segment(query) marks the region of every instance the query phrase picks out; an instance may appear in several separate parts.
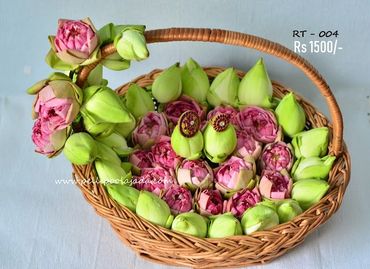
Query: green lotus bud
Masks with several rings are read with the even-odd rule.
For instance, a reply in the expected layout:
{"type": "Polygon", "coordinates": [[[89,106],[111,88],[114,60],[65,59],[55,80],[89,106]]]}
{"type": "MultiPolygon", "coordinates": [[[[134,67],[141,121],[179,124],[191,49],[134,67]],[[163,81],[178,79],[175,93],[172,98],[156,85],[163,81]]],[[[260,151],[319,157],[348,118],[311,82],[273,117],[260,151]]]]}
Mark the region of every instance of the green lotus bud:
{"type": "Polygon", "coordinates": [[[216,76],[211,85],[207,95],[207,100],[209,104],[215,107],[222,105],[227,105],[236,106],[237,102],[238,87],[240,83],[239,78],[233,68],[229,68],[224,71],[216,76]]]}
{"type": "Polygon", "coordinates": [[[79,165],[85,165],[90,163],[94,161],[97,156],[97,147],[96,143],[92,137],[89,134],[82,132],[78,133],[75,133],[69,136],[64,146],[63,152],[69,161],[74,164],[79,165]]]}
{"type": "Polygon", "coordinates": [[[181,70],[179,67],[179,63],[177,63],[162,72],[154,81],[152,85],[152,93],[155,98],[161,103],[167,103],[176,100],[181,95],[182,89],[181,74],[181,70]]]}
{"type": "Polygon", "coordinates": [[[248,235],[256,231],[268,230],[279,224],[279,218],[276,212],[270,207],[262,204],[258,204],[253,207],[247,209],[243,215],[241,222],[244,233],[248,235]]]}
{"type": "Polygon", "coordinates": [[[297,201],[289,199],[290,200],[284,200],[280,203],[279,204],[277,208],[277,213],[279,217],[279,221],[280,223],[284,223],[289,221],[298,215],[302,213],[302,210],[297,201]]]}
{"type": "Polygon", "coordinates": [[[173,220],[173,215],[172,215],[169,207],[166,202],[161,199],[156,195],[150,192],[146,191],[140,191],[139,197],[137,203],[136,210],[136,214],[141,217],[153,223],[166,228],[170,228],[173,220]]]}
{"type": "Polygon", "coordinates": [[[290,94],[285,95],[275,110],[275,113],[277,117],[278,122],[281,126],[285,134],[286,134],[290,137],[292,137],[303,130],[305,126],[306,120],[305,112],[301,106],[297,101],[293,93],[288,93],[290,94]]]}
{"type": "Polygon", "coordinates": [[[182,89],[184,94],[193,98],[200,103],[202,103],[206,101],[207,94],[210,86],[210,82],[206,73],[200,65],[196,61],[190,58],[183,67],[181,72],[182,82],[182,89]]]}
{"type": "Polygon", "coordinates": [[[237,219],[230,213],[225,213],[225,214],[213,216],[210,216],[210,224],[208,230],[208,237],[211,238],[221,238],[236,235],[241,235],[243,234],[241,225],[238,219],[237,219]]]}
{"type": "Polygon", "coordinates": [[[110,136],[96,138],[96,140],[106,145],[114,150],[116,154],[117,154],[121,157],[125,157],[129,155],[132,151],[132,148],[128,147],[127,143],[125,138],[120,135],[116,133],[113,133],[109,135],[110,136]]]}
{"type": "Polygon", "coordinates": [[[277,210],[277,208],[276,201],[266,198],[264,198],[262,202],[259,202],[259,204],[261,204],[265,206],[269,207],[275,211],[277,210]]]}
{"type": "Polygon", "coordinates": [[[134,118],[139,118],[143,116],[148,112],[150,111],[154,111],[155,109],[153,100],[150,94],[145,90],[136,84],[131,84],[125,96],[126,98],[126,104],[125,102],[127,109],[136,117],[134,118]]]}
{"type": "Polygon", "coordinates": [[[96,137],[102,137],[110,135],[114,130],[116,124],[112,123],[105,123],[107,122],[99,123],[95,123],[93,119],[88,115],[82,115],[84,128],[88,132],[92,135],[96,137]]]}
{"type": "Polygon", "coordinates": [[[108,184],[106,187],[107,190],[112,199],[119,203],[121,205],[125,206],[134,212],[136,211],[136,207],[139,195],[140,192],[136,189],[135,188],[123,185],[115,184],[108,184]]]}
{"type": "Polygon", "coordinates": [[[99,181],[100,183],[105,184],[113,184],[130,185],[131,183],[131,174],[129,173],[127,174],[120,165],[115,164],[110,162],[106,160],[100,160],[100,159],[95,161],[95,168],[98,175],[99,181]]]}
{"type": "Polygon", "coordinates": [[[105,144],[98,141],[96,141],[97,149],[97,158],[101,159],[116,165],[119,166],[121,165],[121,161],[119,157],[115,151],[109,146],[108,146],[105,144]]]}
{"type": "Polygon", "coordinates": [[[149,52],[146,45],[146,41],[142,31],[131,29],[127,29],[120,34],[116,36],[114,41],[114,45],[119,55],[123,58],[127,60],[133,60],[140,61],[145,59],[149,57],[149,52]]]}
{"type": "Polygon", "coordinates": [[[136,126],[136,121],[132,114],[129,115],[130,119],[130,122],[124,123],[119,123],[115,125],[114,131],[118,133],[124,137],[127,138],[135,128],[136,126]]]}
{"type": "Polygon", "coordinates": [[[311,157],[320,157],[324,156],[327,152],[329,140],[329,129],[326,127],[322,127],[320,128],[315,128],[307,131],[301,132],[295,135],[292,140],[292,144],[294,149],[295,157],[297,158],[306,157],[304,158],[311,157]]]}
{"type": "Polygon", "coordinates": [[[242,105],[253,105],[268,108],[272,107],[272,95],[273,91],[272,84],[266,69],[262,57],[256,63],[246,74],[241,81],[239,86],[238,93],[239,103],[242,105]]]}
{"type": "Polygon", "coordinates": [[[211,120],[206,127],[203,135],[204,139],[204,152],[207,158],[211,161],[215,163],[220,163],[224,161],[236,148],[237,142],[236,132],[232,124],[229,124],[229,118],[226,114],[218,113],[211,120]]]}
{"type": "Polygon", "coordinates": [[[305,180],[300,180],[294,183],[293,186],[291,195],[292,199],[296,200],[299,204],[302,209],[305,210],[309,208],[313,205],[319,202],[321,198],[325,195],[328,190],[330,186],[326,181],[318,179],[303,179],[305,180]]]}
{"type": "Polygon", "coordinates": [[[176,154],[184,158],[191,160],[199,159],[201,157],[204,144],[203,137],[202,133],[199,131],[200,125],[200,120],[196,112],[190,110],[185,112],[181,115],[175,128],[171,136],[171,145],[176,154]]]}
{"type": "Polygon", "coordinates": [[[91,86],[84,89],[84,100],[81,112],[84,117],[89,116],[96,123],[108,122],[109,123],[120,123],[122,122],[127,123],[132,121],[122,102],[118,96],[114,91],[109,88],[105,86],[91,86]]]}
{"type": "Polygon", "coordinates": [[[172,230],[177,232],[181,232],[187,234],[201,238],[202,238],[206,237],[207,233],[207,222],[206,218],[196,213],[192,212],[188,212],[177,215],[172,224],[172,230]]]}
{"type": "Polygon", "coordinates": [[[292,175],[294,180],[308,179],[312,178],[317,179],[321,179],[325,180],[328,176],[334,162],[336,158],[335,156],[329,156],[329,155],[322,158],[317,157],[301,158],[296,161],[293,166],[292,171],[292,175]]]}

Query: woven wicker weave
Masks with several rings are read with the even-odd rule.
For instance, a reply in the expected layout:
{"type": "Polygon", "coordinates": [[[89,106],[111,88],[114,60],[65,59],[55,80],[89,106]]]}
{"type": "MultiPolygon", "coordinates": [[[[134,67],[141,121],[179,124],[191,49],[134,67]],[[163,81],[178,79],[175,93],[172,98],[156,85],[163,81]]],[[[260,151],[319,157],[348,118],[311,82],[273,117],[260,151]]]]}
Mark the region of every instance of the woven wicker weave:
{"type": "MultiPolygon", "coordinates": [[[[301,57],[283,46],[255,36],[222,30],[177,28],[149,31],[145,33],[148,43],[176,41],[202,41],[215,42],[252,48],[276,56],[289,62],[301,69],[320,91],[327,101],[332,120],[332,125],[325,116],[319,112],[309,103],[300,97],[298,98],[307,115],[307,125],[314,127],[328,126],[331,130],[330,153],[336,155],[337,159],[329,175],[330,188],[328,193],[320,202],[289,222],[276,226],[273,230],[256,232],[251,235],[236,236],[220,239],[202,239],[187,235],[174,232],[150,223],[134,214],[128,209],[119,205],[109,197],[103,187],[94,181],[97,177],[93,165],[79,166],[73,166],[75,179],[85,198],[95,209],[97,213],[108,220],[123,242],[130,246],[142,257],[156,262],[174,265],[200,268],[233,267],[264,263],[276,258],[302,242],[309,233],[325,222],[331,215],[337,211],[342,201],[350,176],[350,157],[343,141],[343,126],[341,113],[336,101],[328,85],[314,67],[301,57]]],[[[142,86],[150,85],[161,70],[155,70],[148,74],[139,77],[132,81],[142,86]]],[[[97,65],[95,63],[84,68],[80,71],[77,84],[82,85],[89,73],[97,65]]],[[[278,83],[273,82],[274,96],[281,97],[290,90],[278,83]]],[[[225,69],[211,66],[204,69],[210,77],[214,77],[225,69]]],[[[102,57],[112,54],[115,50],[112,44],[108,44],[102,50],[102,57]]],[[[118,94],[124,94],[128,87],[128,83],[117,89],[118,94]]],[[[245,74],[239,70],[238,74],[241,78],[245,74]]]]}

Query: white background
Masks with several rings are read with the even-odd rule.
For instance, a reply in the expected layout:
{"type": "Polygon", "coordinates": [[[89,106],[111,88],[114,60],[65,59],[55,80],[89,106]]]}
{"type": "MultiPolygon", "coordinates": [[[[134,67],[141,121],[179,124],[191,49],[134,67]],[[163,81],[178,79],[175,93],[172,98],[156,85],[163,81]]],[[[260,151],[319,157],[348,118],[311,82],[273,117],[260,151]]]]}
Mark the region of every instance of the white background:
{"type": "MultiPolygon", "coordinates": [[[[93,210],[84,200],[78,188],[72,184],[58,185],[55,180],[71,178],[71,167],[63,156],[50,160],[33,152],[33,146],[30,138],[32,123],[30,116],[32,97],[26,96],[25,89],[52,71],[43,60],[49,48],[47,35],[55,33],[58,18],[82,18],[90,16],[97,28],[109,22],[146,24],[149,29],[179,26],[221,28],[250,33],[270,39],[291,48],[293,44],[292,29],[306,29],[312,32],[323,30],[339,30],[338,42],[344,48],[335,55],[309,54],[303,55],[317,67],[330,84],[343,112],[345,125],[345,139],[352,156],[352,177],[341,208],[325,225],[309,236],[303,244],[262,268],[370,268],[369,169],[370,108],[369,37],[368,30],[370,23],[368,13],[370,5],[367,1],[274,1],[155,1],[72,1],[0,1],[0,74],[1,79],[0,100],[0,268],[170,268],[143,261],[119,241],[105,220],[96,215],[93,210]]],[[[147,61],[133,64],[129,71],[116,73],[109,72],[105,75],[113,88],[156,67],[166,67],[177,61],[184,62],[190,55],[203,65],[217,65],[232,66],[247,70],[261,54],[245,49],[215,44],[185,43],[172,43],[150,45],[151,57],[147,61]]],[[[271,77],[296,90],[313,102],[322,112],[327,112],[324,102],[312,84],[295,68],[274,58],[263,55],[271,77]]],[[[309,36],[302,41],[317,39],[309,36]]]]}

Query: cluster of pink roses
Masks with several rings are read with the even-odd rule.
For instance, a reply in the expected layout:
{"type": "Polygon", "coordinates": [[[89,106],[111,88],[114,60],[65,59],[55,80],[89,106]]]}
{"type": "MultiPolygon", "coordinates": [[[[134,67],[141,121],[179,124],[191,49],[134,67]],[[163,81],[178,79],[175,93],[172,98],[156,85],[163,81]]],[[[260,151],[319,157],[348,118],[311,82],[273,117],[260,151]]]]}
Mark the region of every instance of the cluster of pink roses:
{"type": "MultiPolygon", "coordinates": [[[[29,89],[29,93],[37,95],[33,107],[33,116],[36,120],[33,127],[32,140],[36,147],[36,151],[51,157],[59,153],[63,147],[66,140],[70,132],[70,125],[75,119],[79,111],[82,100],[82,91],[67,77],[60,73],[55,73],[48,79],[37,83],[29,89]]],[[[52,48],[47,58],[47,62],[53,66],[56,61],[51,59],[54,53],[64,63],[73,65],[80,64],[89,58],[93,52],[99,45],[97,32],[93,25],[89,19],[79,20],[64,20],[62,19],[58,21],[58,27],[56,36],[49,36],[52,48]]]]}
{"type": "Polygon", "coordinates": [[[293,185],[293,181],[288,172],[289,172],[292,166],[294,157],[293,155],[291,146],[281,141],[278,141],[273,143],[266,145],[263,151],[260,159],[261,173],[261,179],[259,184],[259,188],[261,193],[264,197],[275,199],[281,199],[290,198],[290,193],[293,185]]]}
{"type": "Polygon", "coordinates": [[[69,78],[61,74],[55,74],[50,79],[39,82],[30,88],[31,93],[36,95],[33,107],[33,118],[36,120],[32,130],[32,140],[36,147],[36,152],[42,153],[51,157],[58,154],[63,147],[70,131],[69,127],[78,114],[82,98],[81,90],[69,80],[69,78]]]}
{"type": "Polygon", "coordinates": [[[186,212],[196,208],[202,215],[216,215],[225,212],[232,212],[235,216],[240,217],[245,210],[261,201],[261,197],[257,189],[250,190],[246,188],[250,179],[246,175],[253,177],[255,170],[254,163],[244,161],[243,159],[236,157],[232,157],[226,162],[216,169],[212,169],[206,161],[202,160],[182,160],[175,155],[167,138],[162,136],[153,146],[151,150],[139,150],[133,153],[130,157],[131,163],[141,170],[136,170],[139,174],[133,178],[133,184],[137,189],[150,191],[162,197],[168,204],[174,214],[186,212]],[[223,199],[226,190],[231,191],[238,191],[228,200],[223,199]],[[195,191],[194,197],[191,191],[195,191]],[[217,189],[213,189],[214,184],[217,189]]]}
{"type": "Polygon", "coordinates": [[[195,210],[204,215],[215,215],[230,212],[239,219],[247,209],[262,201],[262,197],[277,199],[289,198],[292,182],[287,172],[292,167],[293,157],[290,147],[281,140],[281,130],[272,111],[255,106],[246,107],[240,111],[228,106],[220,106],[212,110],[207,115],[205,108],[192,99],[184,96],[163,106],[162,112],[150,112],[141,118],[132,135],[133,142],[141,148],[135,151],[129,158],[137,175],[133,179],[133,184],[137,189],[150,191],[158,195],[167,202],[174,214],[195,210]],[[205,159],[189,160],[177,156],[171,146],[170,137],[172,130],[182,113],[189,110],[195,111],[204,123],[218,113],[227,114],[236,130],[238,142],[234,155],[213,169],[205,159]],[[257,170],[261,171],[263,178],[258,182],[257,170]]]}

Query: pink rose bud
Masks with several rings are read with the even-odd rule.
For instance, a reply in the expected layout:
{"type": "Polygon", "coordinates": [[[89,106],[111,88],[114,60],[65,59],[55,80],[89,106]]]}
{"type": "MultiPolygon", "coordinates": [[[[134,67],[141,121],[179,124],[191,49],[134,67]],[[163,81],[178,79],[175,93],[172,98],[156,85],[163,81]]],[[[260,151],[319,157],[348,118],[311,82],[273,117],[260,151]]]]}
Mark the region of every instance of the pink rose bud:
{"type": "Polygon", "coordinates": [[[294,157],[291,146],[281,141],[280,142],[276,142],[266,145],[262,153],[261,158],[261,168],[264,170],[282,171],[284,169],[288,171],[291,169],[293,162],[294,157]]]}
{"type": "Polygon", "coordinates": [[[162,198],[169,206],[171,210],[172,214],[176,215],[181,213],[188,212],[192,209],[192,199],[191,192],[187,189],[183,187],[176,185],[172,185],[165,193],[162,198]]]}
{"type": "Polygon", "coordinates": [[[185,186],[192,190],[199,188],[203,189],[206,188],[212,187],[213,183],[213,172],[211,168],[206,161],[198,160],[184,160],[178,168],[177,171],[177,180],[180,185],[185,186]]]}
{"type": "Polygon", "coordinates": [[[140,169],[151,168],[153,167],[153,157],[151,152],[150,151],[142,150],[136,150],[131,154],[129,158],[129,162],[133,165],[136,170],[140,171],[140,169]]]}
{"type": "Polygon", "coordinates": [[[262,177],[259,184],[259,190],[262,196],[273,199],[282,199],[289,198],[292,187],[293,182],[286,170],[280,171],[282,172],[267,170],[263,170],[262,177]]]}
{"type": "Polygon", "coordinates": [[[55,80],[46,82],[43,87],[39,89],[35,98],[33,109],[33,118],[42,118],[44,122],[48,125],[48,129],[53,130],[60,130],[69,126],[75,119],[79,112],[81,100],[80,94],[82,94],[80,89],[76,85],[69,81],[65,80],[55,80]]]}
{"type": "Polygon", "coordinates": [[[49,157],[55,156],[60,153],[64,145],[69,133],[70,128],[66,128],[61,130],[51,130],[49,125],[46,121],[41,118],[36,120],[32,129],[32,140],[36,147],[35,151],[39,153],[47,155],[49,157]]]}
{"type": "Polygon", "coordinates": [[[53,41],[54,41],[55,50],[58,57],[63,61],[67,63],[74,64],[79,64],[83,62],[90,57],[93,51],[97,48],[98,44],[98,37],[95,29],[93,25],[89,19],[79,20],[64,20],[60,19],[58,23],[58,27],[57,34],[53,41]]]}
{"type": "Polygon", "coordinates": [[[235,153],[236,156],[240,157],[244,157],[249,156],[255,159],[256,160],[258,159],[261,153],[262,149],[262,143],[254,139],[252,135],[248,134],[246,131],[242,130],[236,130],[237,140],[237,147],[235,153]]]}
{"type": "Polygon", "coordinates": [[[217,168],[215,170],[215,176],[216,188],[225,194],[242,189],[247,188],[247,187],[255,175],[255,171],[256,169],[254,160],[251,157],[249,161],[233,156],[229,160],[223,163],[217,168]]]}
{"type": "Polygon", "coordinates": [[[159,167],[151,168],[142,169],[141,175],[133,178],[134,187],[140,190],[146,190],[154,193],[160,195],[161,191],[164,191],[168,189],[173,185],[175,181],[173,176],[170,172],[163,168],[159,167]]]}
{"type": "Polygon", "coordinates": [[[207,120],[209,121],[218,113],[229,115],[230,119],[230,121],[234,126],[237,129],[239,129],[239,126],[237,118],[238,111],[234,108],[230,106],[219,106],[208,112],[207,116],[207,120]]]}
{"type": "Polygon", "coordinates": [[[163,110],[167,117],[172,123],[177,124],[178,121],[181,115],[185,112],[190,110],[196,112],[201,121],[205,118],[206,110],[205,108],[200,106],[195,100],[189,97],[185,96],[181,96],[179,99],[166,104],[163,110]]]}
{"type": "Polygon", "coordinates": [[[245,189],[235,193],[227,202],[225,208],[224,212],[231,212],[235,217],[240,218],[241,218],[243,214],[248,208],[252,207],[256,204],[261,201],[261,197],[257,189],[255,187],[253,190],[245,189]]]}
{"type": "Polygon", "coordinates": [[[255,106],[248,106],[239,112],[237,117],[239,126],[244,130],[253,135],[256,140],[265,143],[270,143],[281,139],[281,131],[276,119],[272,111],[268,110],[255,106]]]}
{"type": "Polygon", "coordinates": [[[170,137],[165,136],[161,136],[155,144],[153,145],[151,150],[154,164],[161,166],[168,169],[175,169],[178,165],[181,162],[182,158],[176,155],[176,154],[172,148],[170,140],[170,137]]]}
{"type": "Polygon", "coordinates": [[[196,207],[200,214],[206,216],[222,214],[224,206],[223,207],[224,202],[220,192],[218,190],[206,189],[196,194],[195,203],[196,207]]]}
{"type": "Polygon", "coordinates": [[[168,128],[167,121],[163,113],[153,112],[149,112],[141,119],[136,127],[133,132],[132,137],[134,144],[138,144],[142,147],[146,149],[150,148],[159,137],[168,133],[168,128]]]}

